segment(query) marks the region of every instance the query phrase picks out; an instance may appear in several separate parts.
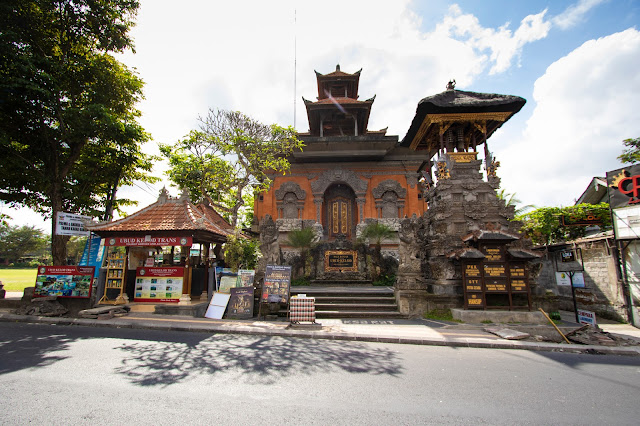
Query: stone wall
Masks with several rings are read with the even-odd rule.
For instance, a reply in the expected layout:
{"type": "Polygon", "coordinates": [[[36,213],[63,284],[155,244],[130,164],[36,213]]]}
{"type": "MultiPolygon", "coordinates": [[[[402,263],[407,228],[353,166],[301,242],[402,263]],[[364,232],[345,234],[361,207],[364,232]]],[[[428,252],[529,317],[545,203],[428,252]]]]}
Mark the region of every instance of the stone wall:
{"type": "MultiPolygon", "coordinates": [[[[618,275],[618,269],[616,265],[615,251],[613,249],[614,243],[612,238],[604,237],[599,239],[577,242],[576,247],[581,249],[584,265],[585,289],[576,288],[576,297],[578,308],[592,311],[602,317],[621,320],[627,318],[627,306],[624,295],[622,281],[618,275]]],[[[555,309],[574,311],[572,295],[570,286],[557,286],[556,275],[557,270],[554,258],[560,250],[569,246],[565,245],[559,245],[544,249],[544,256],[540,261],[540,272],[536,279],[537,285],[534,300],[538,306],[551,299],[555,300],[555,309]]],[[[548,308],[552,307],[547,304],[548,308]]]]}

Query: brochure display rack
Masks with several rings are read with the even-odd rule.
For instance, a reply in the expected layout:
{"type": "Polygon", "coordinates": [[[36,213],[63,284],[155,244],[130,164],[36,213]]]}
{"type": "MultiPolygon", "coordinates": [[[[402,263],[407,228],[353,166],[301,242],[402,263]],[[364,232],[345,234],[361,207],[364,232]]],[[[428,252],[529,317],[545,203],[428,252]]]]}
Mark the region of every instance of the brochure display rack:
{"type": "Polygon", "coordinates": [[[119,253],[115,252],[110,254],[107,259],[107,271],[104,294],[102,298],[100,299],[99,304],[124,304],[127,302],[123,295],[126,281],[125,277],[126,267],[126,259],[124,253],[119,253]]]}

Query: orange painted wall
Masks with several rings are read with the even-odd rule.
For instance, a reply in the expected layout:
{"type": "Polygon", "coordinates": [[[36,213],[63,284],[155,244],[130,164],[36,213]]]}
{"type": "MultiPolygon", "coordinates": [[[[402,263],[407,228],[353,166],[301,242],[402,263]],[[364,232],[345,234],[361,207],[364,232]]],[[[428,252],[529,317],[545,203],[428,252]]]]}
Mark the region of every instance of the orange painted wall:
{"type": "MultiPolygon", "coordinates": [[[[364,208],[364,218],[376,218],[377,214],[375,206],[375,200],[372,194],[372,190],[385,180],[394,179],[407,190],[405,198],[404,214],[409,217],[413,214],[421,216],[426,208],[426,203],[417,197],[420,191],[418,183],[413,188],[407,184],[405,170],[393,170],[388,167],[372,168],[363,168],[354,166],[350,167],[345,164],[342,169],[353,171],[362,179],[368,182],[364,208]],[[363,174],[372,174],[370,178],[364,177],[363,174]],[[385,174],[375,174],[376,172],[385,174]]],[[[256,200],[254,207],[254,214],[257,219],[262,220],[266,214],[270,214],[274,219],[278,218],[275,190],[279,188],[284,182],[291,181],[297,183],[306,193],[302,219],[316,220],[316,208],[310,182],[309,176],[318,176],[330,168],[319,166],[308,165],[300,166],[292,165],[291,171],[289,175],[275,177],[271,189],[263,194],[263,200],[256,200]]]]}

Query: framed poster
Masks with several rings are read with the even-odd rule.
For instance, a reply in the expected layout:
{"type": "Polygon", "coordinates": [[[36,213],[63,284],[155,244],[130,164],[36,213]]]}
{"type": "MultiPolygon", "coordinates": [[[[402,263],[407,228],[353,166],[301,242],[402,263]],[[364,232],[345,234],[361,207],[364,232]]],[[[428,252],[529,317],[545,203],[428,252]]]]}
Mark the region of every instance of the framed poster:
{"type": "Polygon", "coordinates": [[[70,298],[90,298],[95,268],[92,266],[39,266],[34,291],[34,297],[39,297],[54,296],[70,298]]]}
{"type": "Polygon", "coordinates": [[[134,298],[134,302],[166,302],[175,303],[179,302],[182,292],[183,287],[184,267],[140,267],[136,269],[136,274],[134,298]]]}
{"type": "Polygon", "coordinates": [[[227,317],[234,319],[248,319],[253,317],[254,295],[254,290],[253,286],[247,286],[245,287],[237,287],[231,288],[230,295],[230,299],[228,307],[227,317]]]}
{"type": "Polygon", "coordinates": [[[271,303],[288,303],[291,278],[291,266],[267,265],[265,275],[261,301],[271,303]]]}

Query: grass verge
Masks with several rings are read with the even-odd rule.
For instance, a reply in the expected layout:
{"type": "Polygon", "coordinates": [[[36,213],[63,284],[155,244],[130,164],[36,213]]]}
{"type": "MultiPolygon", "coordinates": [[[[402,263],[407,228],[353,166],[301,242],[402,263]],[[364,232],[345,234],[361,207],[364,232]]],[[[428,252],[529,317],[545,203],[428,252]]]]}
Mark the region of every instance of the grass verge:
{"type": "Polygon", "coordinates": [[[452,313],[450,309],[435,309],[424,313],[424,319],[437,320],[455,322],[461,323],[462,321],[453,318],[452,313]]]}
{"type": "Polygon", "coordinates": [[[4,289],[9,292],[22,292],[27,287],[31,287],[35,285],[37,273],[37,268],[26,268],[22,269],[0,269],[0,280],[4,286],[4,289]]]}

